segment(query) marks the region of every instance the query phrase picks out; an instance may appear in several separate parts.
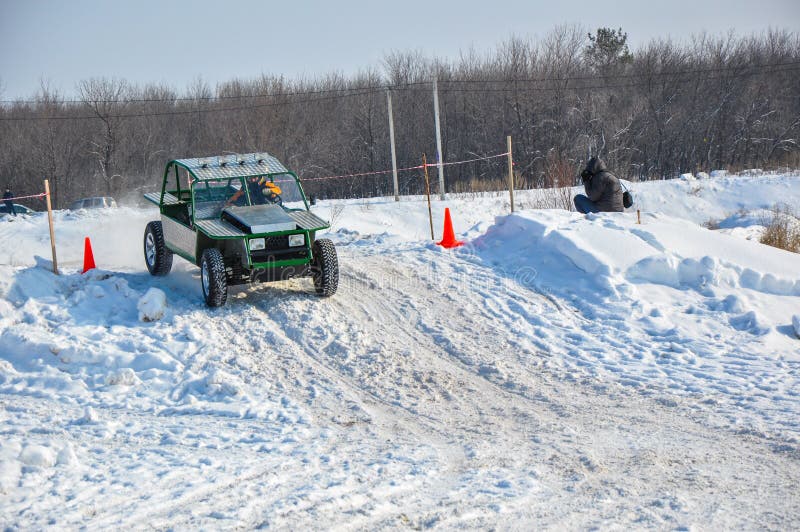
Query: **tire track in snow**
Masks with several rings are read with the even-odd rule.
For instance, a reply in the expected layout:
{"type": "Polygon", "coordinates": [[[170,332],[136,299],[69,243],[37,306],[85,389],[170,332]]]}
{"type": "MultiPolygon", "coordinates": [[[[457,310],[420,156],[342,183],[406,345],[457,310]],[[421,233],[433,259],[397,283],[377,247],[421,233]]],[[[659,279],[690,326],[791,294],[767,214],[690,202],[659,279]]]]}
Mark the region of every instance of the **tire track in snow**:
{"type": "MultiPolygon", "coordinates": [[[[679,411],[651,400],[581,378],[568,379],[543,363],[536,372],[530,368],[532,352],[523,357],[504,353],[508,331],[485,326],[485,319],[507,313],[506,325],[516,326],[515,335],[535,334],[536,328],[553,328],[568,334],[576,328],[563,323],[552,327],[552,317],[535,320],[526,331],[525,326],[541,307],[525,308],[524,291],[516,303],[466,317],[458,309],[459,298],[436,291],[434,285],[423,282],[411,292],[406,286],[381,289],[381,278],[398,275],[397,256],[353,256],[354,267],[343,267],[343,278],[350,289],[323,303],[307,296],[286,297],[286,293],[248,293],[249,302],[285,332],[279,344],[290,351],[296,367],[315,374],[320,392],[307,399],[307,405],[349,398],[371,415],[350,428],[366,438],[405,431],[411,440],[422,438],[429,444],[431,430],[446,437],[438,460],[460,448],[463,457],[449,463],[455,478],[486,467],[496,467],[510,448],[534,460],[538,479],[546,499],[558,499],[558,487],[570,483],[584,498],[597,493],[606,482],[619,483],[621,469],[626,479],[637,478],[636,490],[650,491],[650,464],[624,451],[632,442],[618,439],[620,426],[646,442],[637,445],[655,448],[656,461],[666,454],[679,468],[674,475],[667,474],[667,483],[676,482],[688,463],[696,462],[713,442],[726,451],[724,456],[714,453],[714,458],[732,466],[744,447],[764,448],[759,442],[720,433],[709,433],[711,426],[684,419],[679,411]],[[579,440],[596,435],[598,421],[616,453],[603,459],[585,454],[579,440]],[[498,435],[509,440],[492,452],[480,438],[496,443],[498,435]],[[642,438],[639,432],[655,428],[661,433],[657,439],[642,438]],[[415,369],[424,371],[431,380],[423,386],[415,369]],[[470,331],[448,342],[444,333],[470,331]],[[546,479],[558,479],[548,491],[546,479]],[[574,382],[586,385],[574,391],[574,382]],[[680,442],[673,446],[662,441],[680,442]]],[[[465,504],[441,499],[441,487],[459,485],[452,475],[419,490],[426,495],[402,500],[419,514],[457,521],[469,513],[465,504]],[[443,501],[451,517],[430,509],[429,499],[443,501]]],[[[385,525],[396,524],[397,514],[390,512],[365,522],[385,525]]],[[[729,470],[716,472],[718,482],[732,488],[729,470]]],[[[566,503],[561,515],[567,524],[577,506],[566,503]]],[[[480,310],[488,295],[479,293],[478,301],[463,301],[480,310]]],[[[488,275],[486,271],[459,264],[475,275],[488,275]]],[[[328,416],[336,409],[324,404],[319,410],[328,416]]],[[[585,334],[567,342],[586,343],[585,334]]],[[[291,379],[283,384],[289,394],[294,384],[291,379]]],[[[250,311],[244,311],[248,319],[257,319],[250,311]]],[[[797,475],[796,467],[788,472],[790,478],[797,475]]],[[[559,338],[549,339],[553,347],[559,338]]],[[[294,392],[305,395],[303,387],[294,392]]],[[[316,512],[329,512],[321,506],[316,512]]],[[[413,257],[401,257],[413,263],[413,257]]]]}
{"type": "MultiPolygon", "coordinates": [[[[342,247],[342,291],[332,299],[318,300],[302,282],[240,290],[224,309],[208,311],[199,307],[159,332],[167,338],[191,325],[204,331],[202,351],[186,351],[186,368],[199,372],[209,365],[235,368],[252,386],[262,385],[303,404],[313,415],[313,439],[278,444],[262,465],[225,471],[199,485],[184,486],[180,478],[164,477],[158,484],[165,489],[135,500],[113,495],[88,523],[115,526],[149,522],[161,527],[271,526],[301,528],[322,522],[379,529],[437,524],[485,528],[504,518],[543,526],[576,528],[612,522],[659,527],[689,525],[696,520],[722,528],[745,524],[791,528],[800,507],[783,496],[799,477],[797,462],[771,450],[761,439],[717,429],[700,409],[696,421],[685,417],[688,406],[678,397],[674,407],[557,362],[573,349],[601,347],[604,335],[617,329],[600,329],[598,339],[587,339],[585,320],[575,318],[567,302],[559,312],[534,291],[518,285],[501,297],[490,289],[505,282],[499,275],[454,254],[441,254],[428,250],[392,250],[362,255],[357,248],[342,247]],[[496,277],[470,290],[456,290],[459,274],[467,278],[496,277]],[[596,508],[588,519],[584,511],[588,506],[596,508]]],[[[248,431],[262,423],[243,419],[235,422],[248,431]]],[[[138,444],[158,447],[157,437],[138,444]]]]}

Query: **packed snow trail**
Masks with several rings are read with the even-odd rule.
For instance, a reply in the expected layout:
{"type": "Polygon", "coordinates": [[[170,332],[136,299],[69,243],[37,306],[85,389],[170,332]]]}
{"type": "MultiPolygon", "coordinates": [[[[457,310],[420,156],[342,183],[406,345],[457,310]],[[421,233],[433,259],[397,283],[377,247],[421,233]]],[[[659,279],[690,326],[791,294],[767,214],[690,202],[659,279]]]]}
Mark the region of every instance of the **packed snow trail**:
{"type": "MultiPolygon", "coordinates": [[[[337,296],[317,299],[308,280],[232,289],[226,307],[210,311],[202,304],[197,268],[178,260],[167,278],[150,278],[141,263],[140,228],[151,213],[130,211],[127,219],[111,221],[137,248],[117,255],[115,268],[56,277],[22,257],[27,240],[0,227],[0,243],[23,242],[13,253],[26,266],[0,266],[0,420],[0,523],[6,527],[301,528],[491,528],[503,523],[524,528],[798,528],[800,467],[797,339],[785,335],[785,312],[798,301],[792,276],[798,258],[656,216],[635,228],[622,216],[575,217],[566,213],[532,212],[476,224],[469,246],[448,252],[406,233],[356,232],[352,227],[334,232],[343,272],[337,296]],[[141,323],[137,309],[153,287],[165,291],[168,305],[161,320],[141,323]]],[[[78,218],[63,230],[79,235],[92,228],[78,218]]],[[[358,211],[372,221],[381,206],[358,211]]],[[[107,256],[101,235],[94,256],[107,256]]]]}
{"type": "MultiPolygon", "coordinates": [[[[365,244],[359,239],[339,246],[343,276],[340,296],[319,301],[304,281],[237,290],[225,308],[211,312],[197,303],[195,271],[179,271],[167,283],[171,305],[191,309],[162,334],[181,331],[196,342],[183,361],[185,372],[202,372],[215,365],[245,380],[249,389],[269,389],[272,396],[291,398],[304,413],[286,421],[228,417],[183,405],[151,412],[121,407],[97,413],[101,420],[70,421],[62,430],[83,433],[75,444],[84,460],[96,456],[101,474],[82,477],[65,494],[70,503],[56,522],[64,525],[129,526],[146,521],[157,527],[240,526],[293,527],[323,523],[370,527],[427,526],[431,525],[486,527],[500,520],[546,526],[598,526],[610,523],[655,526],[791,526],[800,506],[784,493],[800,476],[796,447],[725,426],[701,398],[672,396],[658,390],[642,391],[567,371],[552,362],[559,343],[575,341],[585,323],[570,309],[488,270],[470,253],[441,252],[429,245],[365,244]],[[505,288],[504,299],[488,289],[463,290],[462,279],[484,279],[484,286],[505,288]],[[167,420],[153,431],[147,415],[167,420]],[[528,344],[546,330],[553,336],[528,344]],[[127,482],[118,477],[127,468],[132,475],[127,482]],[[103,472],[106,462],[119,464],[103,472]]],[[[58,510],[40,501],[36,513],[24,512],[9,523],[47,525],[35,516],[52,517],[58,510]]],[[[129,277],[133,289],[153,284],[144,274],[129,277]]],[[[39,495],[56,506],[64,503],[60,497],[39,495]]]]}
{"type": "MultiPolygon", "coordinates": [[[[696,505],[691,512],[707,512],[721,502],[707,496],[706,489],[737,485],[736,476],[771,478],[742,498],[755,504],[744,510],[727,495],[734,518],[704,515],[724,527],[747,515],[752,526],[768,522],[765,505],[782,514],[780,492],[798,473],[798,465],[780,442],[759,442],[750,435],[720,430],[693,401],[648,397],[586,378],[578,389],[566,375],[554,376],[547,366],[545,351],[509,343],[509,329],[497,326],[497,310],[487,308],[498,294],[459,293],[457,284],[441,291],[441,278],[452,279],[464,272],[469,279],[493,275],[485,269],[425,247],[412,246],[396,251],[382,249],[377,253],[349,255],[346,245],[342,249],[345,284],[349,297],[326,302],[323,313],[315,309],[316,301],[303,300],[304,305],[287,305],[282,298],[258,304],[268,321],[295,325],[284,330],[305,353],[309,367],[332,371],[334,380],[353,427],[374,426],[396,439],[398,431],[437,449],[435,463],[447,480],[447,495],[443,497],[441,477],[420,485],[413,504],[421,509],[435,500],[448,510],[429,512],[416,524],[439,523],[490,526],[498,516],[468,509],[488,505],[502,493],[500,507],[512,521],[531,519],[542,524],[581,526],[624,521],[626,511],[637,515],[630,521],[661,526],[685,526],[679,516],[686,505],[696,505]],[[575,518],[597,496],[614,499],[623,492],[635,500],[650,499],[657,511],[610,506],[607,513],[593,522],[575,518]],[[775,462],[745,473],[752,452],[763,457],[766,451],[775,462]],[[666,478],[653,479],[653,465],[673,468],[666,478]],[[437,263],[434,277],[426,277],[424,265],[437,263]],[[788,458],[790,469],[774,476],[788,458]]],[[[517,300],[506,309],[506,324],[525,322],[520,318],[553,313],[551,302],[517,286],[517,300]]],[[[307,405],[338,403],[320,399],[319,391],[311,389],[307,405]]],[[[571,316],[556,314],[563,330],[570,331],[571,316]]],[[[321,518],[310,509],[308,525],[321,518]]],[[[381,519],[363,524],[393,524],[381,519]]],[[[326,414],[337,420],[337,411],[326,414]]]]}

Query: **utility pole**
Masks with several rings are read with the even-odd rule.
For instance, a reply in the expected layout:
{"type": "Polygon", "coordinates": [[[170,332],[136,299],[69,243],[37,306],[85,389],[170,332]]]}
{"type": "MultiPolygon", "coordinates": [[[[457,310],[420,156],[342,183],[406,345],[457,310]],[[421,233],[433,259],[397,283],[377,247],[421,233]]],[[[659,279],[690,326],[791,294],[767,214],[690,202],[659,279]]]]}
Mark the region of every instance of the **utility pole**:
{"type": "Polygon", "coordinates": [[[438,95],[437,80],[435,77],[433,83],[433,93],[435,117],[436,138],[438,162],[437,161],[439,180],[440,200],[445,200],[445,188],[443,164],[440,121],[438,95]]]}
{"type": "Polygon", "coordinates": [[[396,156],[395,138],[393,120],[393,112],[392,105],[391,90],[387,88],[387,96],[388,114],[392,162],[393,178],[395,201],[399,201],[399,190],[397,169],[396,156]]]}
{"type": "Polygon", "coordinates": [[[513,167],[512,144],[512,140],[510,134],[507,138],[507,144],[508,176],[510,199],[511,212],[514,213],[514,180],[513,167]]]}

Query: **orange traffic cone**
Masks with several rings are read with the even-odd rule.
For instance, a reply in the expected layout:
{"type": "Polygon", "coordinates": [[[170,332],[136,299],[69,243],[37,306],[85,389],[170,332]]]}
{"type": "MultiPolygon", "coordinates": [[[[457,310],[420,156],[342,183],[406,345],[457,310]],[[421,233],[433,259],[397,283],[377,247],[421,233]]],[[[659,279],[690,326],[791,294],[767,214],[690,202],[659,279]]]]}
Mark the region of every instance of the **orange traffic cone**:
{"type": "Polygon", "coordinates": [[[451,248],[460,246],[464,244],[464,242],[456,240],[452,224],[449,208],[445,208],[445,213],[443,237],[442,241],[436,243],[446,248],[451,248]]]}
{"type": "Polygon", "coordinates": [[[96,268],[91,245],[89,237],[85,237],[84,256],[84,264],[82,273],[86,273],[88,270],[96,268]]]}

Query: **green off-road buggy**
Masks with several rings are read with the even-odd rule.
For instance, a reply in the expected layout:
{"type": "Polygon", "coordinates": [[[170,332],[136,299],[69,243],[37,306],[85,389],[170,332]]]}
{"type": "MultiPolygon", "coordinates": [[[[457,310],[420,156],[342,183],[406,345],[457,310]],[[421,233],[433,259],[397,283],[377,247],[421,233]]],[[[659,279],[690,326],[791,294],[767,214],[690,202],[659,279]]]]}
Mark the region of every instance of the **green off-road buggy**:
{"type": "Polygon", "coordinates": [[[163,276],[170,272],[174,253],[201,267],[202,292],[207,305],[214,307],[225,305],[228,286],[259,282],[276,281],[299,277],[312,277],[317,294],[329,297],[336,292],[338,283],[338,260],[334,244],[329,239],[315,239],[316,232],[328,228],[329,224],[311,212],[298,177],[268,153],[249,154],[174,160],[166,165],[161,192],[145,193],[145,198],[159,206],[162,220],[147,223],[144,236],[144,255],[148,270],[152,275],[163,276]]]}

